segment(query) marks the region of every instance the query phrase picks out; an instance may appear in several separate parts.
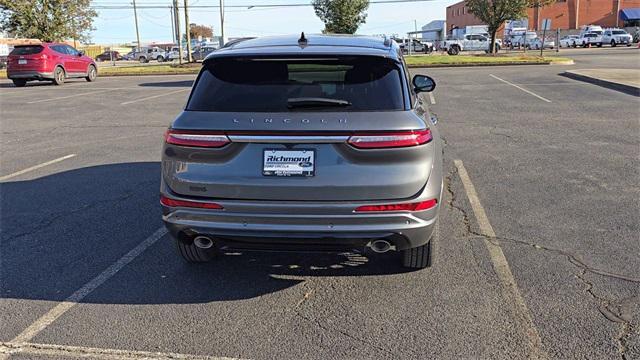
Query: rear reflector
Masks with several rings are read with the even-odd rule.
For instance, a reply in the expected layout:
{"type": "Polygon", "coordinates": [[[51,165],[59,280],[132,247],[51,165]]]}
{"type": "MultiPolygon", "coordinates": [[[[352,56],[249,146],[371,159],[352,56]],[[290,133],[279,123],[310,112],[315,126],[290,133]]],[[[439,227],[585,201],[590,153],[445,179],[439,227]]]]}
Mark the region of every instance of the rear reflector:
{"type": "Polygon", "coordinates": [[[224,209],[222,205],[216,203],[198,202],[179,200],[171,199],[161,195],[160,200],[161,204],[170,207],[183,207],[196,208],[211,209],[215,209],[219,210],[224,209]]]}
{"type": "Polygon", "coordinates": [[[392,204],[380,205],[371,205],[361,206],[355,209],[355,212],[380,212],[403,211],[419,211],[431,209],[437,205],[437,199],[432,199],[421,202],[413,203],[392,204]]]}
{"type": "Polygon", "coordinates": [[[373,134],[357,134],[352,136],[348,139],[348,143],[357,148],[369,149],[384,148],[410,147],[424,144],[430,142],[432,139],[432,135],[429,129],[425,129],[423,130],[373,134]]]}
{"type": "Polygon", "coordinates": [[[197,147],[218,148],[224,146],[230,142],[229,138],[224,134],[216,133],[195,132],[179,130],[174,130],[168,129],[165,134],[165,141],[170,144],[184,146],[197,147]]]}

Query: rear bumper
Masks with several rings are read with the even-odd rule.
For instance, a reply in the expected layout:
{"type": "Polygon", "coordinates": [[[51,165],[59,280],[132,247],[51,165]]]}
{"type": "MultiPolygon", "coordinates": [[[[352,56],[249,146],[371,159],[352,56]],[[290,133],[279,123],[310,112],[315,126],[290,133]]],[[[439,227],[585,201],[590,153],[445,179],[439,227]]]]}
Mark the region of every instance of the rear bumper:
{"type": "Polygon", "coordinates": [[[39,80],[46,80],[53,79],[54,77],[52,72],[28,71],[13,71],[7,70],[7,77],[10,79],[16,79],[39,80]]]}
{"type": "Polygon", "coordinates": [[[360,250],[365,248],[370,241],[378,239],[387,239],[398,251],[426,244],[431,236],[437,217],[439,205],[429,210],[413,212],[375,213],[353,213],[353,209],[361,204],[292,203],[232,201],[217,201],[225,210],[212,210],[163,207],[163,220],[170,233],[176,238],[189,243],[195,236],[202,235],[212,237],[220,248],[231,249],[290,250],[317,250],[321,251],[360,250]]]}

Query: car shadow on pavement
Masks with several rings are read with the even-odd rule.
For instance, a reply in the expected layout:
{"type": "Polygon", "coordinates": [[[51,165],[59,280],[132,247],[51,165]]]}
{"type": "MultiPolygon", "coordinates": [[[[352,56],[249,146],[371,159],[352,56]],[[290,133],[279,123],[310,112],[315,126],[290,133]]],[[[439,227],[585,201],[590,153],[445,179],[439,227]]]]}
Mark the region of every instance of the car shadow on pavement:
{"type": "MultiPolygon", "coordinates": [[[[160,164],[156,162],[143,162],[93,166],[66,171],[30,180],[0,183],[0,293],[3,298],[62,301],[142,242],[162,226],[158,196],[160,172],[160,164]]],[[[99,303],[136,304],[189,303],[247,299],[283,290],[305,281],[305,277],[387,275],[406,272],[400,265],[399,255],[374,256],[351,253],[335,254],[329,253],[227,252],[206,264],[188,264],[179,256],[169,235],[165,235],[83,301],[99,303]]]]}
{"type": "Polygon", "coordinates": [[[179,81],[157,82],[140,83],[138,86],[147,87],[191,87],[193,84],[194,80],[183,80],[179,81]]]}

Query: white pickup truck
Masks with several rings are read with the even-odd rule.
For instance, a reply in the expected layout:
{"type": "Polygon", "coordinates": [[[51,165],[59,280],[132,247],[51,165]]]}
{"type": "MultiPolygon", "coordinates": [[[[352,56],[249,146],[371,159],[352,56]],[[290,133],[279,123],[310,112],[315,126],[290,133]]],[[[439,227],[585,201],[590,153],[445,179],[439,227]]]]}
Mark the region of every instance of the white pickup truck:
{"type": "MultiPolygon", "coordinates": [[[[466,34],[463,39],[459,40],[447,40],[442,44],[441,48],[445,51],[450,55],[456,55],[463,51],[482,51],[489,52],[490,50],[489,46],[490,42],[489,38],[483,35],[479,34],[466,34]]],[[[496,50],[500,49],[500,44],[496,39],[496,50]]]]}
{"type": "Polygon", "coordinates": [[[614,29],[605,29],[602,36],[602,43],[609,44],[613,47],[617,46],[618,44],[622,45],[623,44],[627,46],[631,46],[633,39],[631,35],[622,29],[612,28],[614,29]]]}
{"type": "Polygon", "coordinates": [[[588,33],[581,34],[579,38],[575,40],[574,46],[579,46],[586,47],[590,45],[595,45],[599,47],[602,47],[603,41],[602,35],[595,32],[586,32],[588,33]]]}

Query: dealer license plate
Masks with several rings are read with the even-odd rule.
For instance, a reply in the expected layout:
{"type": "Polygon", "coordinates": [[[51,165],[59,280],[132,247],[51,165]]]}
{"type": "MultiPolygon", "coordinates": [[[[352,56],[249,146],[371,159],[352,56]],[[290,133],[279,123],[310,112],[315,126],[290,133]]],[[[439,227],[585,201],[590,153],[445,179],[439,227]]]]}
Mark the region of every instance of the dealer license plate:
{"type": "Polygon", "coordinates": [[[286,177],[295,176],[310,177],[315,175],[315,151],[310,149],[302,150],[286,150],[266,149],[263,153],[263,176],[282,176],[286,177]]]}
{"type": "Polygon", "coordinates": [[[19,59],[18,62],[19,65],[23,65],[27,64],[27,60],[25,59],[19,59]]]}

